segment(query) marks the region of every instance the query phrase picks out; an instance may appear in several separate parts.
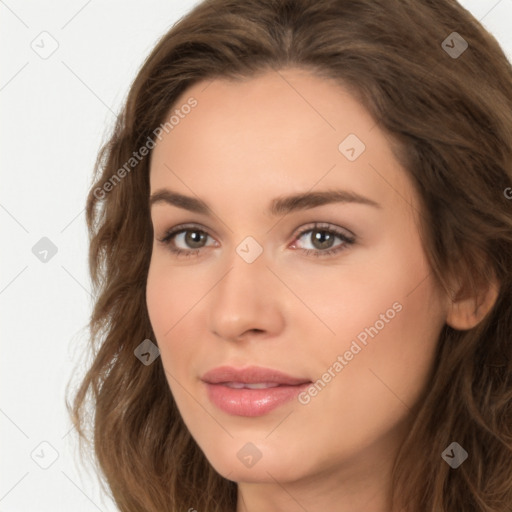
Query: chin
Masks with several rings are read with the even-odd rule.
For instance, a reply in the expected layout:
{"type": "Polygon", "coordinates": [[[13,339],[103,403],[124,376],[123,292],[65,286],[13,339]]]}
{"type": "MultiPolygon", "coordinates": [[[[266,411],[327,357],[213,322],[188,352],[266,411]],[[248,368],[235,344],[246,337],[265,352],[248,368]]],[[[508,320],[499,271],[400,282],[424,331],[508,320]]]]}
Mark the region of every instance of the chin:
{"type": "Polygon", "coordinates": [[[275,480],[282,481],[298,480],[302,477],[304,468],[299,468],[297,462],[300,458],[300,453],[294,453],[292,448],[288,450],[280,444],[274,453],[265,453],[265,449],[260,443],[256,443],[261,449],[256,448],[252,443],[245,441],[232,440],[231,446],[217,445],[211,450],[203,451],[215,471],[225,478],[235,482],[264,482],[275,483],[275,480]],[[286,452],[289,457],[283,456],[286,452]]]}

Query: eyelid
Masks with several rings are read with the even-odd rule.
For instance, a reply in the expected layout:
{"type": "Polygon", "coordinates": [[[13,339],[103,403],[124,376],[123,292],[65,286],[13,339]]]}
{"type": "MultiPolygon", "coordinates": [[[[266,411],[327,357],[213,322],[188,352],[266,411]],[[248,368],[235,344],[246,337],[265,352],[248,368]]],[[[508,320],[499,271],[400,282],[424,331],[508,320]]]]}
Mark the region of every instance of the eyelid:
{"type": "MultiPolygon", "coordinates": [[[[287,246],[292,248],[307,256],[311,255],[321,258],[328,258],[338,254],[340,252],[348,249],[357,242],[357,237],[352,231],[332,223],[316,221],[302,226],[294,232],[292,244],[287,246]],[[336,238],[340,239],[341,243],[330,248],[322,249],[308,249],[301,247],[296,247],[296,241],[306,234],[315,230],[329,232],[336,238]]],[[[213,245],[218,247],[218,243],[215,236],[211,235],[208,228],[196,223],[181,223],[167,230],[162,238],[157,240],[164,246],[177,258],[189,257],[194,256],[199,257],[204,251],[202,250],[213,246],[211,245],[193,249],[184,249],[173,247],[173,239],[177,236],[185,232],[195,230],[203,233],[215,241],[213,245]]]]}
{"type": "Polygon", "coordinates": [[[357,237],[354,233],[346,228],[341,227],[331,223],[323,222],[313,222],[300,227],[292,236],[295,239],[300,237],[306,233],[315,230],[323,230],[332,232],[339,236],[349,239],[355,242],[357,237]]]}
{"type": "MultiPolygon", "coordinates": [[[[346,228],[339,227],[331,223],[323,222],[313,222],[302,226],[294,231],[290,237],[295,239],[310,231],[317,229],[323,229],[328,231],[332,231],[337,234],[343,235],[347,238],[355,240],[356,236],[354,233],[346,228]]],[[[183,231],[195,229],[205,233],[212,238],[216,237],[211,234],[209,229],[199,224],[193,223],[182,223],[166,230],[163,237],[157,241],[163,242],[166,238],[170,238],[172,235],[176,235],[183,231]]]]}
{"type": "Polygon", "coordinates": [[[215,240],[215,236],[210,233],[210,230],[199,224],[193,223],[182,223],[184,224],[179,224],[170,228],[166,230],[162,238],[157,238],[158,242],[166,243],[165,240],[177,235],[185,231],[197,229],[195,230],[203,232],[215,240]]]}

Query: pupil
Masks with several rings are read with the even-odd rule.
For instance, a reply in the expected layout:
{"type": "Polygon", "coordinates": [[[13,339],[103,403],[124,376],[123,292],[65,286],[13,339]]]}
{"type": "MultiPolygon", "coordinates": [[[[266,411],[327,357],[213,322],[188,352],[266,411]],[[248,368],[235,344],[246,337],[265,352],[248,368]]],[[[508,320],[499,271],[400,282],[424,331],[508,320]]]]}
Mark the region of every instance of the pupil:
{"type": "Polygon", "coordinates": [[[193,244],[198,244],[198,247],[200,247],[202,242],[204,238],[204,233],[193,231],[191,231],[186,233],[186,243],[191,247],[197,247],[193,244]]]}
{"type": "Polygon", "coordinates": [[[322,249],[323,249],[327,248],[331,246],[332,238],[331,234],[323,230],[314,230],[313,233],[315,242],[320,242],[320,247],[317,248],[322,249]]]}

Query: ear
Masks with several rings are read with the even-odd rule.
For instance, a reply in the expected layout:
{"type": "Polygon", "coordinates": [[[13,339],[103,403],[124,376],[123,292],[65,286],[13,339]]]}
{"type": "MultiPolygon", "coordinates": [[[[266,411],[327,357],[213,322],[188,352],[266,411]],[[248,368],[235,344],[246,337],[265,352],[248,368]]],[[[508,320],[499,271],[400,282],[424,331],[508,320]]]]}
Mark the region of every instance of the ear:
{"type": "Polygon", "coordinates": [[[483,284],[477,289],[470,292],[464,291],[462,286],[456,287],[457,291],[449,300],[446,322],[452,328],[458,330],[467,330],[473,328],[482,320],[495,304],[499,293],[499,285],[496,279],[492,279],[483,284]]]}

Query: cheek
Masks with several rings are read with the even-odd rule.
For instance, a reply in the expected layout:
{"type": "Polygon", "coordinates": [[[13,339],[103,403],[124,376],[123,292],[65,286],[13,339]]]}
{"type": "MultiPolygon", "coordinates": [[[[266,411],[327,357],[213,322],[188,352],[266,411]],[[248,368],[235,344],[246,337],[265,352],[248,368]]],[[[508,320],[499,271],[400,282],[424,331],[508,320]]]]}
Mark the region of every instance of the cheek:
{"type": "Polygon", "coordinates": [[[155,258],[153,257],[149,268],[146,286],[146,300],[148,312],[151,324],[156,337],[160,340],[163,333],[172,326],[171,321],[170,314],[172,314],[172,308],[171,304],[175,301],[173,287],[169,286],[168,279],[158,263],[155,264],[155,258]]]}
{"type": "MultiPolygon", "coordinates": [[[[326,402],[338,403],[343,410],[351,412],[351,417],[347,421],[355,426],[363,424],[377,428],[379,421],[392,423],[405,414],[415,403],[424,389],[432,366],[440,332],[444,321],[442,303],[425,258],[418,246],[396,250],[382,251],[381,257],[364,264],[364,272],[347,272],[343,287],[330,286],[327,301],[331,306],[324,306],[324,318],[336,332],[336,336],[327,337],[322,351],[314,352],[318,362],[317,372],[318,378],[330,368],[336,376],[319,394],[323,395],[326,402]],[[338,356],[342,356],[343,362],[339,361],[338,356]]],[[[323,399],[318,399],[319,406],[323,399]]]]}
{"type": "MultiPolygon", "coordinates": [[[[383,391],[393,401],[401,402],[408,407],[412,407],[425,385],[432,365],[442,323],[434,296],[427,289],[414,295],[402,296],[391,302],[397,296],[392,296],[388,302],[383,301],[383,307],[364,323],[352,326],[352,335],[344,348],[350,352],[360,350],[355,356],[346,355],[352,358],[350,372],[346,372],[347,378],[349,374],[361,384],[354,389],[366,389],[373,388],[374,395],[368,394],[367,399],[374,400],[377,406],[380,400],[375,400],[383,391]]],[[[364,400],[363,392],[358,399],[364,400]]]]}
{"type": "Polygon", "coordinates": [[[160,254],[161,248],[152,257],[148,273],[146,288],[146,299],[149,317],[156,336],[162,339],[173,331],[180,321],[191,307],[201,299],[201,294],[204,294],[201,279],[190,270],[192,267],[177,268],[166,261],[166,254],[160,254]]]}
{"type": "Polygon", "coordinates": [[[164,255],[159,255],[152,259],[148,274],[146,289],[146,299],[149,318],[159,347],[164,367],[168,373],[177,374],[189,369],[194,351],[198,348],[198,344],[191,341],[201,339],[199,324],[193,320],[201,309],[206,294],[211,287],[206,275],[204,280],[193,270],[193,266],[177,268],[168,264],[164,255]]]}
{"type": "Polygon", "coordinates": [[[333,311],[325,318],[338,334],[313,343],[314,328],[309,334],[309,353],[311,364],[315,369],[315,396],[304,397],[304,412],[308,416],[309,428],[321,437],[332,438],[333,430],[340,435],[329,444],[331,452],[346,455],[363,449],[376,440],[400,427],[425,389],[432,366],[443,319],[438,297],[429,277],[414,289],[425,274],[411,272],[398,261],[396,266],[388,266],[388,273],[374,272],[372,282],[356,288],[360,293],[333,293],[333,311]],[[343,302],[342,312],[338,305],[343,302]]]}

